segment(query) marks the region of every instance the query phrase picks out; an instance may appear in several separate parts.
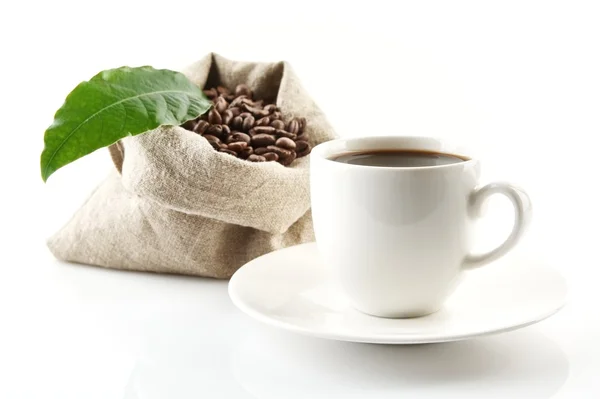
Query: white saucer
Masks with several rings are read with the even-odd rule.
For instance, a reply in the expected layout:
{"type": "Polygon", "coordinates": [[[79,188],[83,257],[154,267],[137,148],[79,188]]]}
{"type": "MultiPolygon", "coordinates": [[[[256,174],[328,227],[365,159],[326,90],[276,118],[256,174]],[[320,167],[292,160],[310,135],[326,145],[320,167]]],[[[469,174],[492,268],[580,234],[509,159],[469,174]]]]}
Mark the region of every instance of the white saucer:
{"type": "Polygon", "coordinates": [[[298,333],[323,338],[355,342],[397,344],[414,344],[453,341],[510,331],[536,323],[554,314],[564,305],[566,297],[566,285],[560,274],[550,267],[532,262],[515,254],[488,266],[467,273],[461,285],[441,310],[429,316],[409,319],[386,319],[365,315],[351,308],[332,282],[327,279],[325,268],[321,263],[314,242],[273,252],[253,260],[237,271],[229,282],[229,295],[236,306],[250,316],[270,325],[298,333]]]}

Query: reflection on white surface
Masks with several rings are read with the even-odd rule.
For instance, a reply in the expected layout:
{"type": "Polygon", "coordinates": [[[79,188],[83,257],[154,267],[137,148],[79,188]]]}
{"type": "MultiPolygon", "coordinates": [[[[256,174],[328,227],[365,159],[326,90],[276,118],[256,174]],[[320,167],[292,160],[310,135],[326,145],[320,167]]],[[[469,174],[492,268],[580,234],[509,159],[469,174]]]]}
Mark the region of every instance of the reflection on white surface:
{"type": "MultiPolygon", "coordinates": [[[[0,329],[3,338],[0,342],[0,398],[87,399],[121,398],[128,399],[251,398],[235,381],[229,363],[231,345],[243,332],[239,327],[241,316],[228,300],[225,281],[176,276],[124,272],[53,262],[37,269],[26,290],[16,288],[9,298],[21,305],[14,311],[2,312],[7,329],[0,329]],[[36,292],[38,297],[28,297],[27,292],[36,292]]],[[[25,275],[27,269],[19,269],[25,275]]]]}
{"type": "Polygon", "coordinates": [[[210,326],[198,318],[189,322],[179,322],[177,326],[178,330],[166,335],[161,332],[164,328],[157,325],[152,328],[147,335],[147,339],[136,360],[126,385],[123,399],[170,399],[215,398],[247,398],[251,396],[242,389],[233,377],[229,364],[228,348],[217,343],[221,337],[229,336],[236,331],[230,318],[225,318],[221,321],[210,320],[210,326]]]}
{"type": "Polygon", "coordinates": [[[347,343],[303,337],[254,324],[245,338],[241,340],[231,360],[235,378],[249,393],[259,399],[332,398],[382,398],[415,397],[419,394],[429,398],[428,394],[446,398],[506,398],[510,397],[547,398],[558,391],[567,379],[569,368],[567,358],[556,343],[532,329],[468,341],[440,344],[397,346],[347,343]]]}
{"type": "MultiPolygon", "coordinates": [[[[0,349],[0,398],[87,399],[152,399],[343,398],[499,398],[547,398],[559,390],[568,375],[569,365],[559,346],[537,331],[552,331],[549,327],[573,325],[578,319],[568,312],[561,312],[557,317],[521,331],[478,340],[436,345],[408,346],[384,346],[357,344],[307,338],[260,325],[234,308],[227,295],[226,282],[185,277],[121,272],[44,260],[30,267],[12,268],[13,281],[27,281],[27,285],[8,284],[11,280],[3,279],[0,294],[3,303],[0,349]]],[[[579,386],[575,382],[583,381],[591,387],[586,393],[594,392],[595,377],[583,374],[580,359],[562,393],[568,398],[591,397],[578,395],[579,386]]],[[[586,361],[595,362],[596,358],[586,349],[586,361]]],[[[596,313],[584,313],[580,317],[593,318],[596,313]]],[[[583,343],[593,352],[592,343],[583,343]]],[[[571,348],[570,358],[578,359],[571,348]]]]}

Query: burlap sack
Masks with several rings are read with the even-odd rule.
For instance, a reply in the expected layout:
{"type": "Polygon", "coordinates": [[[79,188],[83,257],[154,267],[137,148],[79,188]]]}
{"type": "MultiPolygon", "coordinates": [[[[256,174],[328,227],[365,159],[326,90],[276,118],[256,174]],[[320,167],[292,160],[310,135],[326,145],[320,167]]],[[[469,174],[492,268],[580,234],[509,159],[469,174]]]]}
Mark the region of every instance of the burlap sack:
{"type": "MultiPolygon", "coordinates": [[[[273,162],[251,163],[215,151],[203,137],[178,127],[162,127],[151,132],[122,140],[118,146],[111,147],[111,154],[120,173],[115,172],[108,177],[67,224],[48,241],[49,248],[57,258],[68,261],[121,269],[186,274],[222,278],[228,278],[243,264],[256,257],[277,249],[313,240],[309,193],[309,157],[298,158],[289,168],[273,162]]],[[[214,54],[210,54],[183,72],[200,87],[210,87],[219,84],[232,88],[244,82],[254,89],[256,97],[276,101],[285,117],[302,116],[307,118],[307,130],[312,146],[335,137],[325,117],[301,86],[300,82],[288,63],[260,63],[234,62],[214,54]]]]}

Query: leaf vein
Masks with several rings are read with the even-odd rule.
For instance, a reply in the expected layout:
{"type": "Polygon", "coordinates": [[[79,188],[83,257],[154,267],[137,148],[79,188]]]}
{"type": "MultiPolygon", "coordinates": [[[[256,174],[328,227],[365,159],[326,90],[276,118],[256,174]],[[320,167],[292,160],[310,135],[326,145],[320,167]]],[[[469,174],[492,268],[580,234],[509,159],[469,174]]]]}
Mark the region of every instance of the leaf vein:
{"type": "Polygon", "coordinates": [[[139,95],[126,98],[113,103],[99,110],[87,118],[74,128],[65,138],[61,143],[54,151],[46,163],[44,170],[44,175],[46,175],[56,155],[70,138],[85,124],[107,110],[122,103],[138,99],[142,97],[168,93],[174,94],[179,93],[190,96],[189,92],[178,90],[165,90],[161,91],[157,91],[146,93],[139,94],[139,95]]]}

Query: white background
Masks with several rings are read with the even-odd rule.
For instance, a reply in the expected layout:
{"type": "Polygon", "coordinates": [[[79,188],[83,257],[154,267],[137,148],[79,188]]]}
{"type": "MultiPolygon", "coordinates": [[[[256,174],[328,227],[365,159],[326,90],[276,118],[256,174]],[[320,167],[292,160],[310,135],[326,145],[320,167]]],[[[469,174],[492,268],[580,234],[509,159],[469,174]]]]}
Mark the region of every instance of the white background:
{"type": "MultiPolygon", "coordinates": [[[[421,1],[302,2],[222,1],[4,1],[0,5],[0,161],[2,181],[0,192],[0,260],[0,398],[285,397],[286,386],[300,397],[314,397],[331,387],[332,396],[397,397],[404,393],[426,397],[487,397],[510,386],[515,397],[600,398],[600,348],[595,338],[600,335],[597,247],[599,243],[598,138],[600,131],[600,4],[592,1],[421,1]],[[443,136],[474,146],[483,161],[485,179],[511,180],[527,189],[534,204],[534,222],[522,249],[549,261],[567,277],[571,292],[569,305],[556,317],[530,329],[474,343],[457,344],[446,350],[371,349],[291,338],[254,324],[231,307],[221,283],[120,273],[56,263],[45,248],[44,239],[64,222],[112,167],[104,150],[60,170],[44,186],[39,175],[39,155],[43,146],[43,133],[69,90],[101,70],[123,65],[180,68],[211,51],[236,59],[290,62],[340,135],[410,134],[443,136]],[[228,366],[228,359],[246,359],[232,364],[248,366],[244,346],[229,354],[240,340],[227,323],[253,332],[271,353],[249,374],[228,366]],[[210,354],[158,344],[150,338],[184,341],[196,337],[213,342],[210,354]],[[482,358],[501,354],[504,366],[494,369],[487,380],[474,372],[482,358]],[[223,318],[195,318],[185,312],[199,312],[197,300],[223,307],[223,318]],[[156,333],[167,323],[191,320],[181,336],[156,333]],[[159,348],[146,364],[135,353],[154,353],[139,347],[159,348]],[[411,370],[406,377],[392,376],[387,368],[411,370]],[[264,375],[287,372],[295,376],[269,378],[264,375]],[[398,363],[398,357],[409,359],[414,368],[398,363]],[[344,360],[324,362],[317,354],[344,360]],[[308,386],[323,386],[323,391],[302,390],[308,386]],[[180,319],[162,312],[170,308],[180,319]],[[169,362],[190,367],[165,367],[169,362]],[[464,372],[450,372],[466,364],[464,372]],[[307,350],[290,349],[297,343],[307,350]]],[[[495,223],[489,241],[502,238],[511,216],[501,200],[491,204],[489,223],[495,223]]]]}

